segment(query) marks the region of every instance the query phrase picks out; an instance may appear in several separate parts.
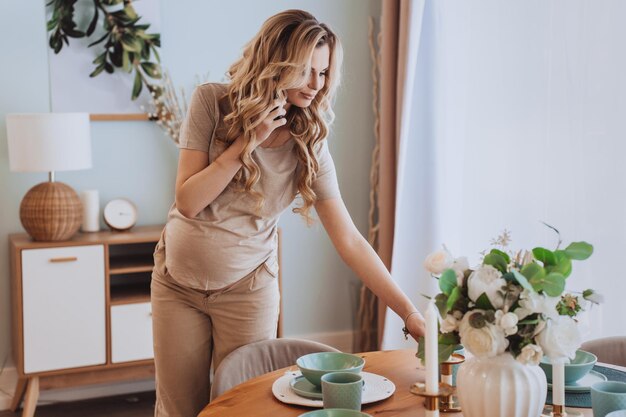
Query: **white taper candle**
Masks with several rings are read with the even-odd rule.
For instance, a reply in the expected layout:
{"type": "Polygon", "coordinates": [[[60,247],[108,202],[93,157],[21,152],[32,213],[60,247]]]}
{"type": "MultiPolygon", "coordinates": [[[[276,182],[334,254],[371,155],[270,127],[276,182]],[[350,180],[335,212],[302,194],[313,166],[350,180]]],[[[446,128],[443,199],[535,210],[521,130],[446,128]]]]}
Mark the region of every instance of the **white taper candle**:
{"type": "Polygon", "coordinates": [[[440,415],[440,411],[438,410],[425,410],[425,417],[439,417],[440,415]]]}
{"type": "Polygon", "coordinates": [[[564,367],[564,359],[558,359],[553,361],[552,362],[552,380],[553,402],[554,405],[560,405],[565,406],[565,400],[564,367]]]}
{"type": "Polygon", "coordinates": [[[428,306],[425,313],[426,330],[425,337],[425,365],[426,371],[425,386],[426,394],[438,394],[438,372],[439,368],[438,357],[438,344],[437,313],[435,305],[431,302],[428,306]]]}

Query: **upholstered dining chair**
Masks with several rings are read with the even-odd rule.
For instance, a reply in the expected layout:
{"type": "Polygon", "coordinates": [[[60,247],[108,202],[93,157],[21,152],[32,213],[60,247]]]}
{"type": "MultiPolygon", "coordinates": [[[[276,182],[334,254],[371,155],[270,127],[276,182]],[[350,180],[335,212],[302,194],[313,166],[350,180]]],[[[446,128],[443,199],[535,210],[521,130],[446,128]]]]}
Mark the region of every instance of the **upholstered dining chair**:
{"type": "Polygon", "coordinates": [[[615,337],[610,337],[592,340],[582,344],[581,349],[592,353],[599,357],[597,361],[620,366],[626,366],[626,336],[617,336],[615,337]]]}
{"type": "Polygon", "coordinates": [[[262,341],[242,346],[226,356],[215,371],[210,395],[211,401],[231,388],[251,378],[282,368],[293,365],[300,356],[311,353],[320,352],[338,352],[338,350],[330,346],[309,340],[281,338],[262,341]]]}

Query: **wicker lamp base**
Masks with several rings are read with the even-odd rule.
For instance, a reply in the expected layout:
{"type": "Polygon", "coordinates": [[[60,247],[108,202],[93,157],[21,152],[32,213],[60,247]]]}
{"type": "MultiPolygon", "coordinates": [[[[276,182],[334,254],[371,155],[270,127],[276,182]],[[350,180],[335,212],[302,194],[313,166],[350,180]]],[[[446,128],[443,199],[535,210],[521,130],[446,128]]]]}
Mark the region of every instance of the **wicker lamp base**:
{"type": "Polygon", "coordinates": [[[20,221],[27,232],[35,241],[62,241],[70,239],[79,229],[82,221],[82,204],[78,195],[69,185],[59,182],[45,182],[35,186],[26,193],[20,205],[20,221]]]}

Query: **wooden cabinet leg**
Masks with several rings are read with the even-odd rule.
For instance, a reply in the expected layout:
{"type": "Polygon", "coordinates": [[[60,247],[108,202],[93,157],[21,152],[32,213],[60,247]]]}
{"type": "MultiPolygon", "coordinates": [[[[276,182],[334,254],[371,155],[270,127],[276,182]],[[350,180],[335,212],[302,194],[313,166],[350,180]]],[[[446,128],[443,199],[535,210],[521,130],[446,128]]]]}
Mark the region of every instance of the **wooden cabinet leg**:
{"type": "Polygon", "coordinates": [[[39,396],[39,377],[33,377],[28,380],[24,402],[22,417],[34,417],[36,407],[39,396]]]}
{"type": "Polygon", "coordinates": [[[10,405],[10,410],[14,412],[18,409],[21,403],[26,387],[28,380],[26,377],[18,377],[18,379],[12,400],[11,407],[10,405]]]}

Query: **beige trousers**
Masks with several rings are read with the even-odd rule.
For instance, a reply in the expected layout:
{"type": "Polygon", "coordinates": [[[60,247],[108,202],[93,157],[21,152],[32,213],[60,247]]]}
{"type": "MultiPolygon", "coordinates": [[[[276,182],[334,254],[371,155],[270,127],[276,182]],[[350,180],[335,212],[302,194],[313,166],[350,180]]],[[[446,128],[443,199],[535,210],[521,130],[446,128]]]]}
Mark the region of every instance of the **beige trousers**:
{"type": "Polygon", "coordinates": [[[157,397],[155,411],[155,417],[195,417],[209,403],[210,383],[209,377],[211,364],[215,370],[225,356],[242,345],[276,337],[280,295],[276,277],[264,263],[250,274],[233,284],[219,290],[203,291],[182,286],[168,272],[165,266],[165,248],[159,245],[154,253],[155,265],[152,275],[151,294],[157,397]]]}

